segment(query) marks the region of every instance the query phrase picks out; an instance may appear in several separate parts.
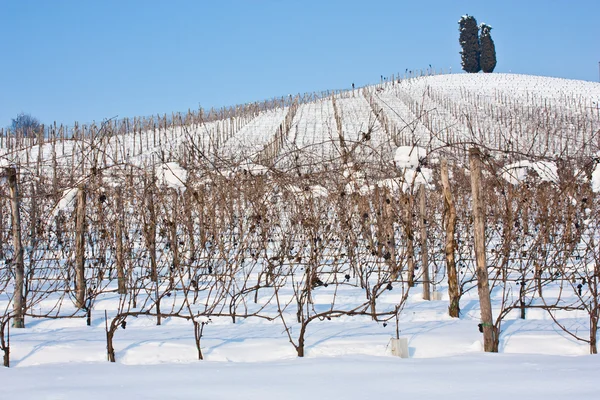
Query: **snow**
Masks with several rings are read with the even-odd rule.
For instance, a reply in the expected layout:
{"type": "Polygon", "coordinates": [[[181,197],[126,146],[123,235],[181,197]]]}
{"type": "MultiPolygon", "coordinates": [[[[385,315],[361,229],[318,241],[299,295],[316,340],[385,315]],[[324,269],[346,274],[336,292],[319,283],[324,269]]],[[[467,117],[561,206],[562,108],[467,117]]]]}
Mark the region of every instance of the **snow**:
{"type": "Polygon", "coordinates": [[[363,195],[367,194],[373,189],[372,185],[368,184],[365,173],[354,165],[354,163],[347,163],[343,168],[342,175],[347,182],[345,186],[344,191],[349,194],[356,193],[363,195]]]}
{"type": "Polygon", "coordinates": [[[558,183],[558,171],[557,167],[554,163],[545,161],[532,162],[527,160],[524,160],[504,166],[501,177],[513,185],[517,185],[523,182],[529,175],[533,171],[542,182],[547,182],[558,183]]]}
{"type": "Polygon", "coordinates": [[[426,158],[427,154],[426,149],[416,146],[401,146],[396,149],[394,156],[394,160],[396,167],[402,169],[406,168],[411,169],[415,169],[421,164],[421,160],[426,158]]]}
{"type": "Polygon", "coordinates": [[[592,173],[591,177],[591,181],[592,189],[595,193],[599,193],[600,191],[600,163],[597,162],[592,173]]]}
{"type": "MultiPolygon", "coordinates": [[[[402,144],[413,143],[429,150],[451,143],[472,142],[495,148],[525,152],[530,150],[540,154],[559,155],[566,148],[566,155],[575,155],[582,151],[595,151],[592,146],[585,146],[600,127],[599,109],[600,83],[527,75],[494,73],[490,74],[455,74],[418,77],[371,86],[335,95],[342,133],[350,146],[370,129],[371,139],[357,149],[356,154],[362,157],[372,157],[378,153],[388,159],[388,152],[402,144]],[[544,132],[560,132],[550,141],[545,140],[544,132]],[[587,121],[585,130],[578,126],[578,121],[587,121]]],[[[26,144],[19,148],[0,148],[0,166],[27,163],[34,168],[38,159],[46,160],[41,166],[42,173],[49,176],[54,159],[60,169],[83,163],[86,170],[90,168],[90,160],[95,160],[104,167],[126,163],[142,167],[159,164],[159,160],[174,160],[189,149],[191,143],[211,159],[232,158],[238,163],[260,154],[269,145],[277,142],[277,136],[291,107],[278,107],[204,123],[193,123],[182,126],[160,126],[134,134],[117,134],[101,138],[102,143],[74,140],[26,144]],[[105,152],[95,155],[98,145],[107,147],[105,152]]],[[[340,154],[338,130],[331,96],[323,96],[299,104],[286,137],[281,138],[281,166],[294,164],[293,151],[302,150],[299,162],[338,158],[340,154]]]]}
{"type": "Polygon", "coordinates": [[[291,193],[302,198],[312,198],[327,197],[329,194],[328,190],[324,187],[320,185],[311,185],[304,188],[299,187],[294,185],[288,185],[284,188],[291,193]]]}
{"type": "Polygon", "coordinates": [[[74,206],[75,200],[78,190],[77,188],[71,188],[66,190],[61,198],[52,211],[51,217],[56,217],[61,211],[68,213],[74,211],[74,206]]]}
{"type": "MultiPolygon", "coordinates": [[[[334,111],[331,99],[324,99],[318,102],[310,102],[299,106],[292,123],[292,127],[286,140],[285,146],[288,150],[294,150],[301,149],[303,152],[302,157],[310,159],[330,159],[338,156],[334,143],[336,143],[336,123],[334,117],[334,111]]],[[[298,160],[301,162],[305,160],[298,160]]]]}
{"type": "Polygon", "coordinates": [[[600,117],[597,100],[600,93],[600,83],[527,75],[494,73],[490,74],[459,74],[427,76],[401,80],[398,84],[385,83],[380,90],[372,90],[386,117],[409,143],[416,143],[421,146],[435,148],[448,143],[471,142],[502,150],[551,155],[574,155],[592,150],[593,134],[600,126],[600,117]],[[591,125],[589,130],[583,131],[576,122],[584,119],[591,125]],[[546,141],[547,132],[552,132],[552,140],[546,141]]]}
{"type": "Polygon", "coordinates": [[[238,170],[242,171],[242,173],[247,173],[254,176],[259,175],[263,175],[267,173],[268,172],[268,168],[262,165],[256,164],[249,161],[247,161],[243,163],[238,167],[238,170]]]}
{"type": "Polygon", "coordinates": [[[580,398],[594,398],[597,394],[597,376],[600,371],[600,366],[594,357],[579,358],[548,356],[483,355],[479,354],[439,359],[421,359],[405,360],[390,358],[354,356],[258,363],[207,362],[207,363],[136,366],[100,364],[62,364],[0,370],[0,380],[4,381],[2,392],[3,398],[68,399],[104,400],[111,398],[138,399],[233,399],[237,398],[265,400],[277,399],[302,400],[309,396],[321,399],[380,399],[392,397],[458,400],[471,399],[501,400],[526,396],[528,400],[580,398]]]}
{"type": "Polygon", "coordinates": [[[386,136],[380,123],[375,117],[367,99],[358,91],[353,97],[343,98],[339,98],[336,102],[339,114],[342,124],[342,131],[345,139],[351,145],[362,140],[369,146],[364,146],[357,148],[362,152],[359,154],[354,154],[362,159],[367,159],[371,156],[378,153],[386,154],[390,152],[389,140],[386,136]],[[364,139],[368,133],[368,140],[364,139]]]}
{"type": "Polygon", "coordinates": [[[278,109],[266,111],[254,118],[224,143],[223,150],[224,154],[231,157],[240,158],[248,157],[258,152],[272,139],[281,123],[282,123],[288,110],[287,108],[278,108],[278,109]]]}
{"type": "Polygon", "coordinates": [[[410,169],[406,169],[401,177],[384,179],[377,182],[378,187],[386,188],[394,192],[402,192],[406,193],[411,191],[413,189],[419,188],[419,186],[424,185],[428,188],[431,188],[433,170],[423,167],[418,171],[410,169]]]}
{"type": "Polygon", "coordinates": [[[397,191],[408,192],[422,185],[430,186],[434,172],[430,169],[422,166],[427,156],[427,150],[421,147],[415,146],[400,146],[395,150],[393,162],[395,166],[399,169],[400,176],[381,180],[377,182],[377,186],[387,188],[393,191],[397,191]]]}
{"type": "MultiPolygon", "coordinates": [[[[447,301],[422,302],[416,294],[402,315],[400,336],[409,338],[410,359],[391,357],[389,343],[393,328],[363,318],[351,318],[341,321],[322,321],[309,325],[308,351],[306,359],[298,359],[276,322],[242,320],[235,324],[222,318],[213,318],[203,339],[204,361],[196,361],[192,328],[189,322],[166,319],[162,326],[154,326],[153,321],[142,317],[133,320],[116,334],[117,364],[111,364],[105,361],[104,321],[100,312],[96,313],[91,327],[86,327],[84,320],[29,320],[28,328],[21,330],[11,329],[13,369],[0,368],[0,381],[12,383],[3,387],[4,397],[77,399],[136,398],[238,398],[242,392],[247,399],[305,399],[307,390],[320,398],[365,399],[400,394],[404,397],[460,399],[471,398],[504,399],[508,396],[527,394],[527,399],[549,399],[582,396],[595,397],[600,364],[596,356],[585,356],[586,347],[552,329],[552,321],[532,311],[528,320],[510,319],[503,329],[500,354],[482,353],[481,335],[477,332],[478,312],[475,297],[472,291],[464,300],[465,316],[460,319],[451,319],[446,315],[447,301]],[[305,391],[298,387],[304,382],[311,382],[305,391]]],[[[202,317],[198,321],[208,322],[208,318],[202,317]]]]}
{"type": "Polygon", "coordinates": [[[178,163],[174,162],[169,162],[159,165],[156,169],[156,177],[159,185],[163,185],[176,190],[181,191],[185,191],[188,173],[185,169],[181,167],[178,163]]]}
{"type": "Polygon", "coordinates": [[[329,194],[328,190],[324,187],[320,185],[312,185],[311,187],[310,185],[310,190],[313,196],[316,197],[327,197],[329,194]]]}
{"type": "MultiPolygon", "coordinates": [[[[450,318],[447,313],[448,299],[446,285],[436,287],[443,299],[438,301],[423,301],[420,285],[413,289],[399,320],[400,336],[408,338],[411,359],[432,359],[442,362],[444,358],[480,355],[482,361],[493,364],[498,357],[512,355],[585,356],[588,352],[588,345],[576,341],[557,328],[545,310],[529,309],[525,320],[520,319],[516,309],[507,316],[503,325],[500,341],[500,355],[487,356],[482,354],[482,336],[477,329],[480,313],[476,290],[468,291],[461,299],[461,319],[450,318]]],[[[182,363],[186,364],[253,363],[258,369],[265,363],[278,363],[296,359],[296,355],[278,320],[269,321],[257,318],[238,319],[235,324],[227,317],[208,317],[200,315],[196,321],[208,323],[201,342],[205,361],[197,361],[192,322],[166,317],[161,326],[156,326],[154,318],[142,316],[128,319],[126,328],[116,331],[115,342],[117,364],[145,366],[152,364],[171,366],[182,363]]],[[[119,295],[108,293],[94,304],[91,326],[87,327],[84,318],[64,319],[26,318],[26,329],[11,329],[11,361],[16,370],[35,366],[58,365],[68,362],[86,368],[91,364],[106,363],[105,309],[110,321],[119,306],[119,295]]],[[[306,358],[320,360],[328,358],[366,356],[374,361],[388,362],[392,358],[388,344],[395,331],[393,320],[387,324],[373,321],[367,316],[347,317],[321,321],[316,320],[308,324],[306,358]]],[[[356,301],[356,289],[340,286],[335,288],[318,288],[313,295],[315,308],[331,307],[331,294],[335,293],[341,308],[356,301]]],[[[381,295],[380,300],[383,308],[393,306],[401,296],[399,288],[381,295]]],[[[563,323],[579,324],[576,318],[584,318],[584,313],[566,312],[558,316],[563,323]]],[[[498,314],[502,293],[496,293],[492,298],[494,316],[498,314]]],[[[258,302],[268,301],[259,297],[258,302]]]]}

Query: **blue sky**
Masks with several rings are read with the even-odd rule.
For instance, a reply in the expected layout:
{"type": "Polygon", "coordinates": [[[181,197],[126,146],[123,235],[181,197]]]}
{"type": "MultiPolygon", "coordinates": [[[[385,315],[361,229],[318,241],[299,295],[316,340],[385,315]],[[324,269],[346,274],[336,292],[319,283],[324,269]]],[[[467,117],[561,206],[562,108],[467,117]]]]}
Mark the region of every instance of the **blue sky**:
{"type": "Polygon", "coordinates": [[[46,124],[100,121],[112,117],[143,116],[242,103],[283,95],[376,83],[380,76],[411,70],[427,69],[430,63],[434,68],[460,72],[458,18],[467,13],[492,26],[498,61],[496,71],[553,76],[594,81],[599,79],[600,43],[598,32],[600,0],[480,0],[474,1],[328,0],[234,0],[210,1],[99,0],[95,1],[57,0],[0,0],[0,127],[7,126],[15,115],[21,112],[31,113],[46,124]]]}

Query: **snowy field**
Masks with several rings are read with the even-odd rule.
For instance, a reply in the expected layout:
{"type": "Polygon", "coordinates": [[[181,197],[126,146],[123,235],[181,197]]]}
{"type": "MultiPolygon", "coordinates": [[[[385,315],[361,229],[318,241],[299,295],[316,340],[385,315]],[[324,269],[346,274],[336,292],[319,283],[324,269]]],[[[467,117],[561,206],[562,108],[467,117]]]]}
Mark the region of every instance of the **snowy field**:
{"type": "Polygon", "coordinates": [[[400,319],[400,336],[408,338],[410,358],[404,359],[390,355],[389,341],[395,329],[392,322],[386,326],[363,317],[316,322],[309,327],[306,358],[298,358],[278,323],[248,319],[232,324],[230,319],[216,318],[207,326],[203,340],[204,361],[197,361],[190,322],[166,319],[160,327],[150,317],[133,319],[116,334],[117,364],[107,363],[103,308],[107,303],[98,303],[90,327],[85,326],[85,319],[55,320],[28,320],[26,330],[13,329],[11,338],[12,368],[0,368],[0,381],[5,383],[0,398],[49,399],[102,399],[118,397],[149,399],[232,399],[241,397],[251,399],[303,399],[308,395],[324,399],[359,399],[389,396],[417,396],[426,398],[479,399],[486,392],[485,398],[494,399],[526,395],[528,399],[561,399],[576,396],[596,397],[600,358],[589,356],[587,346],[572,340],[557,329],[544,313],[530,312],[526,320],[519,320],[516,313],[504,323],[499,355],[482,353],[482,339],[477,327],[479,308],[474,293],[463,300],[464,317],[458,320],[447,317],[447,299],[425,302],[416,290],[400,319]]]}
{"type": "MultiPolygon", "coordinates": [[[[205,329],[202,345],[205,360],[198,362],[192,326],[188,321],[166,318],[161,326],[156,326],[154,317],[129,318],[126,328],[117,330],[115,341],[117,364],[107,363],[104,310],[108,309],[109,319],[113,315],[118,296],[109,294],[95,304],[90,327],[86,326],[85,319],[27,319],[25,329],[11,329],[11,368],[0,369],[0,381],[5,383],[1,398],[52,399],[102,399],[120,397],[151,399],[232,399],[241,397],[251,399],[301,399],[309,395],[325,399],[360,399],[387,396],[418,396],[428,398],[479,399],[484,391],[490,400],[526,394],[528,399],[561,399],[574,396],[595,396],[597,392],[596,378],[600,370],[600,358],[588,355],[588,346],[576,341],[557,328],[545,311],[528,310],[526,320],[520,319],[516,309],[507,317],[502,326],[499,354],[482,353],[482,335],[478,332],[479,305],[475,290],[464,294],[461,304],[462,317],[454,320],[447,315],[448,301],[444,286],[438,287],[441,300],[424,301],[418,285],[409,297],[398,322],[400,337],[408,338],[409,358],[391,356],[390,339],[395,336],[395,321],[375,322],[366,317],[348,317],[312,322],[308,328],[306,358],[298,358],[279,322],[248,318],[232,323],[231,318],[213,317],[205,329]]],[[[563,322],[574,325],[582,323],[577,315],[566,313],[563,322]]],[[[325,294],[315,295],[316,307],[327,307],[325,294]]],[[[398,299],[392,290],[382,301],[393,303],[398,299]]],[[[493,302],[495,315],[501,299],[497,295],[493,302]]]]}
{"type": "Polygon", "coordinates": [[[290,98],[267,107],[245,106],[243,113],[202,122],[202,113],[190,117],[188,125],[169,121],[151,126],[138,123],[131,134],[122,132],[39,143],[29,137],[18,145],[5,138],[0,153],[0,167],[19,167],[26,282],[25,329],[12,328],[15,291],[9,190],[6,178],[0,184],[0,313],[1,338],[10,339],[10,368],[0,368],[0,399],[101,399],[112,398],[169,399],[375,399],[392,397],[463,399],[503,399],[512,396],[530,399],[596,398],[600,359],[590,354],[590,322],[600,307],[599,217],[600,167],[593,158],[599,150],[595,132],[600,128],[600,84],[551,78],[504,74],[457,74],[393,81],[302,102],[290,98]],[[446,210],[440,182],[440,146],[473,141],[492,149],[496,170],[485,170],[490,195],[487,201],[499,208],[488,213],[488,254],[493,318],[500,330],[498,354],[484,353],[474,259],[468,163],[460,165],[463,154],[450,159],[452,186],[458,211],[456,252],[461,291],[459,319],[448,316],[449,294],[444,248],[446,210]],[[86,225],[77,225],[75,197],[87,193],[86,225]],[[408,341],[408,358],[393,356],[390,341],[397,336],[408,341]],[[558,163],[571,152],[590,162],[579,169],[558,163]],[[429,274],[433,300],[423,300],[424,264],[429,274]],[[418,184],[424,184],[427,199],[421,215],[417,195],[418,184]],[[108,330],[113,334],[114,363],[108,362],[108,330]],[[310,173],[318,160],[330,161],[329,170],[310,173]],[[408,283],[409,259],[415,263],[415,288],[408,283]],[[368,159],[379,170],[371,176],[361,169],[368,159]],[[85,278],[81,290],[74,272],[80,265],[85,278]],[[422,260],[422,248],[429,249],[429,261],[422,260]]]}
{"type": "Polygon", "coordinates": [[[358,399],[407,398],[460,400],[469,399],[501,400],[508,398],[524,398],[531,400],[586,398],[593,399],[598,395],[597,379],[600,367],[596,358],[590,356],[577,358],[556,356],[475,354],[437,359],[414,359],[408,360],[363,356],[345,356],[333,358],[313,358],[272,362],[248,363],[209,362],[203,363],[135,366],[100,364],[63,364],[13,369],[0,371],[0,378],[3,382],[2,399],[81,399],[100,400],[116,398],[139,399],[258,399],[262,400],[315,398],[320,399],[358,399]]]}

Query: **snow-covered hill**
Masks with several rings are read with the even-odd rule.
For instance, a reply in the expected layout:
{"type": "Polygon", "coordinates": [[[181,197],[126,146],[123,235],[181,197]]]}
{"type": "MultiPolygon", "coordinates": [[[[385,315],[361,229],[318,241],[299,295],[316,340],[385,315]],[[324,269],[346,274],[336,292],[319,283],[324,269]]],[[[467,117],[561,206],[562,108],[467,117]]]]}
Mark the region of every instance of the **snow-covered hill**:
{"type": "MultiPolygon", "coordinates": [[[[97,148],[104,153],[99,159],[100,165],[107,166],[125,162],[143,165],[165,161],[177,161],[199,152],[211,159],[266,161],[284,168],[294,164],[294,153],[301,153],[301,158],[314,162],[337,159],[356,142],[364,142],[371,150],[357,156],[366,160],[389,159],[397,145],[417,145],[432,150],[450,144],[476,143],[500,150],[534,153],[547,156],[579,154],[583,151],[590,154],[598,147],[597,132],[600,127],[600,83],[517,74],[451,74],[395,80],[354,90],[338,91],[317,95],[289,96],[278,101],[232,107],[221,120],[216,112],[211,116],[204,111],[156,120],[139,120],[135,124],[113,121],[102,128],[98,125],[82,126],[71,134],[77,139],[48,143],[54,137],[61,137],[57,130],[51,130],[50,138],[43,139],[41,159],[47,162],[54,157],[59,164],[91,164],[89,153],[97,148]]],[[[5,165],[18,160],[32,165],[39,161],[38,138],[13,139],[4,137],[0,144],[0,162],[5,165]]]]}
{"type": "Polygon", "coordinates": [[[68,130],[54,126],[46,137],[0,136],[0,166],[6,179],[0,179],[0,348],[15,369],[0,369],[0,382],[7,382],[2,396],[30,398],[104,398],[111,396],[138,398],[376,398],[388,394],[500,399],[512,394],[538,398],[595,395],[599,362],[590,353],[600,308],[600,169],[597,162],[600,122],[600,83],[510,74],[456,74],[390,80],[364,88],[281,98],[219,110],[110,122],[68,130]],[[498,327],[498,355],[483,354],[482,320],[475,259],[472,169],[465,156],[469,147],[483,147],[486,167],[480,184],[484,198],[486,253],[494,327],[498,327]],[[8,328],[16,318],[18,242],[23,243],[25,329],[8,328]],[[457,280],[460,290],[460,318],[450,317],[448,243],[454,248],[457,280]],[[391,338],[405,339],[408,360],[392,356],[391,338]],[[443,157],[448,160],[449,190],[442,190],[443,157]],[[452,200],[456,219],[455,239],[448,240],[452,200]],[[17,209],[21,214],[21,240],[10,217],[17,209]]]}

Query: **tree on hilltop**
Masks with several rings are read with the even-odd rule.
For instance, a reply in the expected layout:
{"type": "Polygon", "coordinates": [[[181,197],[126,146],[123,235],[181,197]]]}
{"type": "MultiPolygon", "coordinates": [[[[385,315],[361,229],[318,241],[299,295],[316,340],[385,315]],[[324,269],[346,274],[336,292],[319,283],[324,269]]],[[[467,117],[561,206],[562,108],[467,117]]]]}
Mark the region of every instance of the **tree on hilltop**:
{"type": "Polygon", "coordinates": [[[459,42],[462,48],[461,55],[461,60],[462,68],[465,72],[476,73],[481,70],[480,63],[480,52],[479,31],[479,27],[476,20],[473,16],[465,15],[459,21],[459,32],[460,30],[459,42]]]}
{"type": "Polygon", "coordinates": [[[22,134],[24,136],[33,136],[37,134],[41,130],[42,126],[39,120],[29,114],[21,113],[15,117],[17,118],[13,118],[10,128],[13,132],[22,134]]]}
{"type": "Polygon", "coordinates": [[[497,63],[496,58],[495,46],[490,33],[492,27],[483,23],[480,25],[481,30],[480,43],[480,64],[481,68],[484,73],[492,73],[497,63]]]}

